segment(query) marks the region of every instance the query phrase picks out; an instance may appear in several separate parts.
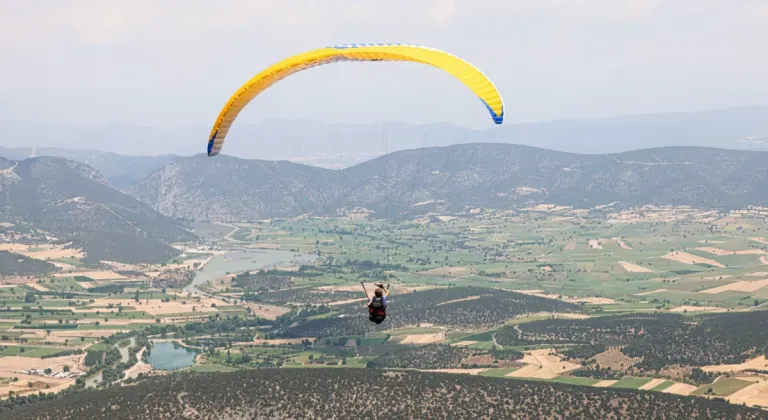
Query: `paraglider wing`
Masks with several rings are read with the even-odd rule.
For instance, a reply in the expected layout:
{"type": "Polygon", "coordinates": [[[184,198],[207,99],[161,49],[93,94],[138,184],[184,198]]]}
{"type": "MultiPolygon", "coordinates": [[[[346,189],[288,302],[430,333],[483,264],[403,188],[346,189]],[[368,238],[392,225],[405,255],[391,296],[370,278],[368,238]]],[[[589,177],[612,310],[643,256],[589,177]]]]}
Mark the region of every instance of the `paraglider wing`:
{"type": "Polygon", "coordinates": [[[321,65],[342,61],[405,61],[426,64],[439,68],[451,74],[471,89],[486,106],[496,124],[502,124],[504,115],[503,101],[499,92],[490,80],[478,69],[471,64],[456,56],[433,48],[401,44],[345,44],[315,50],[296,55],[279,62],[267,68],[249,80],[234,93],[221,111],[212,128],[208,143],[208,156],[216,156],[220,151],[229,129],[239,113],[253,98],[275,83],[299,71],[321,65]]]}

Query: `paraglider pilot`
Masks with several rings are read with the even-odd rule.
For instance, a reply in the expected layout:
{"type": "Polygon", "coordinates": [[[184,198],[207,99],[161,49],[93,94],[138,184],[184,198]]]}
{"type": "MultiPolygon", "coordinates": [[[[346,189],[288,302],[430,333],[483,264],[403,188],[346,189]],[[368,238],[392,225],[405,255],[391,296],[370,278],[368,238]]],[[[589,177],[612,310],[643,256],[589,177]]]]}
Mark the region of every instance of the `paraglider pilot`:
{"type": "Polygon", "coordinates": [[[369,312],[369,320],[377,324],[381,324],[386,318],[387,300],[389,293],[388,288],[386,288],[381,284],[376,284],[377,287],[374,292],[374,296],[370,300],[367,305],[369,312]]]}

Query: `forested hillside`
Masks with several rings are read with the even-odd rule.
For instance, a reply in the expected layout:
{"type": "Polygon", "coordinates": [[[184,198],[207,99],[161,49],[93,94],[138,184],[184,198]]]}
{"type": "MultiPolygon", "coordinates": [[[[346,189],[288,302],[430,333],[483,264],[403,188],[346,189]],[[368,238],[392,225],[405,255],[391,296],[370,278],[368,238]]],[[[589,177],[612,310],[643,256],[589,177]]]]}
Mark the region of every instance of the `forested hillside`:
{"type": "Polygon", "coordinates": [[[718,419],[741,420],[767,418],[763,411],[704,398],[675,396],[670,394],[599,388],[450,374],[349,369],[279,369],[251,370],[217,374],[202,374],[158,377],[143,381],[137,385],[76,394],[70,397],[0,413],[0,419],[28,420],[133,419],[169,420],[183,418],[187,419],[304,418],[342,419],[364,418],[471,419],[491,418],[508,419],[620,419],[625,420],[718,419]]]}

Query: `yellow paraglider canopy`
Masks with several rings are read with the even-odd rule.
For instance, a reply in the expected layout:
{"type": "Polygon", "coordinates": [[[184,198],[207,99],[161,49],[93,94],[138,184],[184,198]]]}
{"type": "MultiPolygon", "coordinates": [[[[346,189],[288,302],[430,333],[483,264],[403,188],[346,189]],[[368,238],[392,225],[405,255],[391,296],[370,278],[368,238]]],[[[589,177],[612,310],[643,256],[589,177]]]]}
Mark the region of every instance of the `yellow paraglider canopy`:
{"type": "Polygon", "coordinates": [[[214,156],[219,154],[229,129],[239,113],[254,97],[275,83],[292,74],[316,66],[342,61],[405,61],[426,64],[445,70],[469,87],[484,103],[496,124],[502,124],[504,115],[503,101],[499,92],[490,80],[478,69],[471,64],[456,56],[433,48],[401,44],[343,44],[302,53],[279,62],[267,68],[249,80],[234,93],[221,111],[212,128],[208,142],[208,156],[214,156]]]}

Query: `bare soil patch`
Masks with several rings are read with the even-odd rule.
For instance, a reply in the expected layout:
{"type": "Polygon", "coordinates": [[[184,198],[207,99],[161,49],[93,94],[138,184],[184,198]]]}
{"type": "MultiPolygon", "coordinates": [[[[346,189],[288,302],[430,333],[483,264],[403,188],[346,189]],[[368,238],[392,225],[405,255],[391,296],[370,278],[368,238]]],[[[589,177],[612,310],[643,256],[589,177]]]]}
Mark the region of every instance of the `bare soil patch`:
{"type": "Polygon", "coordinates": [[[589,240],[588,242],[591,248],[594,249],[603,249],[603,248],[598,240],[589,240]]]}
{"type": "Polygon", "coordinates": [[[691,265],[698,264],[707,264],[716,267],[721,268],[725,268],[726,266],[714,260],[697,256],[692,254],[680,251],[673,251],[675,252],[670,252],[663,256],[662,258],[679,262],[685,264],[691,265]]]}
{"type": "Polygon", "coordinates": [[[602,388],[609,387],[619,381],[615,380],[602,380],[592,385],[595,387],[600,387],[602,388]]]}
{"type": "Polygon", "coordinates": [[[30,282],[30,283],[25,284],[29,287],[42,292],[48,292],[49,290],[48,288],[39,284],[34,282],[30,282]]]}
{"type": "Polygon", "coordinates": [[[617,302],[611,298],[599,297],[578,297],[565,299],[563,300],[570,303],[582,303],[582,302],[590,304],[614,304],[617,302]]]}
{"type": "Polygon", "coordinates": [[[709,253],[720,256],[731,255],[764,255],[767,253],[760,249],[733,250],[726,250],[718,248],[710,247],[700,247],[695,249],[709,253]]]}
{"type": "Polygon", "coordinates": [[[564,249],[564,250],[568,251],[575,250],[576,246],[576,243],[574,242],[570,242],[568,243],[567,243],[564,249]]]}
{"type": "Polygon", "coordinates": [[[247,303],[247,306],[251,308],[253,314],[260,317],[268,319],[273,320],[282,315],[290,311],[289,308],[273,305],[253,303],[247,303]]]}
{"type": "Polygon", "coordinates": [[[151,366],[143,361],[142,359],[146,349],[146,346],[139,351],[137,355],[138,363],[131,367],[125,371],[125,378],[134,378],[138,377],[142,373],[147,374],[153,370],[151,366]]]}
{"type": "Polygon", "coordinates": [[[739,281],[710,289],[704,290],[698,293],[711,294],[716,294],[729,291],[750,292],[754,292],[768,286],[768,279],[762,279],[764,280],[750,281],[739,281]]]}
{"type": "Polygon", "coordinates": [[[64,248],[72,243],[58,245],[48,244],[40,244],[30,245],[14,243],[1,243],[0,250],[16,253],[32,258],[42,260],[48,260],[66,258],[83,259],[86,255],[81,249],[69,248],[64,248]]]}
{"type": "Polygon", "coordinates": [[[445,341],[445,333],[437,333],[435,334],[425,334],[409,335],[404,338],[399,344],[424,344],[437,343],[445,341]]]}
{"type": "MultiPolygon", "coordinates": [[[[8,377],[19,376],[17,373],[22,370],[51,368],[54,371],[63,371],[63,366],[68,365],[72,371],[82,371],[79,366],[80,355],[67,356],[43,359],[39,358],[24,357],[18,356],[8,356],[0,358],[0,377],[8,377]]],[[[43,378],[39,376],[32,375],[32,377],[39,378],[43,378]]],[[[57,378],[45,378],[45,380],[52,379],[57,378]]]]}
{"type": "Polygon", "coordinates": [[[730,251],[719,248],[711,247],[699,247],[694,249],[720,256],[729,255],[733,255],[735,251],[730,251]]]}
{"type": "MultiPolygon", "coordinates": [[[[138,303],[133,300],[104,298],[96,300],[91,306],[107,306],[111,304],[116,307],[119,303],[123,305],[130,305],[153,316],[158,315],[178,314],[196,312],[217,312],[217,309],[211,305],[222,306],[231,305],[218,299],[203,297],[197,298],[187,298],[182,297],[163,303],[161,299],[149,299],[147,304],[147,299],[140,299],[138,303]]],[[[94,309],[86,307],[85,309],[94,309]]]]}
{"type": "Polygon", "coordinates": [[[711,365],[702,367],[701,369],[708,372],[720,372],[722,373],[743,371],[747,369],[768,370],[768,361],[764,355],[748,360],[741,364],[721,365],[711,365]]]}
{"type": "Polygon", "coordinates": [[[651,291],[644,292],[636,294],[634,295],[639,296],[644,296],[656,293],[664,292],[668,290],[669,289],[663,288],[661,289],[659,289],[651,291]]]}
{"type": "Polygon", "coordinates": [[[764,407],[768,407],[768,382],[764,381],[761,381],[746,387],[724,398],[730,402],[736,404],[740,404],[744,403],[748,405],[752,405],[764,407]]]}
{"type": "Polygon", "coordinates": [[[639,389],[642,390],[650,390],[666,381],[663,379],[656,378],[642,385],[639,389]]]}
{"type": "Polygon", "coordinates": [[[56,277],[66,277],[81,276],[88,277],[94,280],[110,280],[125,279],[126,277],[111,271],[83,271],[85,272],[65,273],[58,273],[53,276],[56,277]]]}
{"type": "Polygon", "coordinates": [[[618,262],[622,267],[625,271],[629,272],[642,273],[648,273],[653,272],[652,270],[638,265],[636,264],[624,261],[618,261],[618,262]]]}
{"type": "Polygon", "coordinates": [[[506,375],[512,377],[548,379],[553,379],[567,372],[578,368],[580,365],[574,363],[562,361],[560,357],[556,355],[552,349],[540,349],[526,352],[521,362],[528,365],[506,375]]]}
{"type": "Polygon", "coordinates": [[[676,383],[660,392],[669,393],[680,395],[689,395],[698,388],[695,386],[683,383],[676,383]]]}

